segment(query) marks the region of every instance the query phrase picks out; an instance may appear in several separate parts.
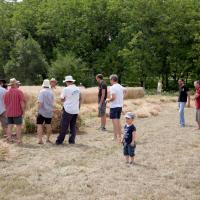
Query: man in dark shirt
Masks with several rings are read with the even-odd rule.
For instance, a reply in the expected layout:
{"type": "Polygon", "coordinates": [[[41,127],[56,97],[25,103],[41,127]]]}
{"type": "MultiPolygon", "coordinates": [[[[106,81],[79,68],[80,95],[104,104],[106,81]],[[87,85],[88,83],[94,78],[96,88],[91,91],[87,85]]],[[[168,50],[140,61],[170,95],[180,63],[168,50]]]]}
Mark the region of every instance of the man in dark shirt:
{"type": "Polygon", "coordinates": [[[102,74],[98,74],[96,77],[96,81],[97,81],[99,86],[98,99],[98,105],[99,117],[101,117],[101,125],[100,129],[103,131],[106,131],[106,127],[105,129],[106,123],[106,107],[107,91],[107,87],[106,83],[103,79],[103,75],[102,74]]]}
{"type": "Polygon", "coordinates": [[[184,79],[179,79],[178,83],[179,85],[179,96],[178,100],[179,104],[179,111],[180,121],[180,125],[181,127],[185,127],[185,122],[184,111],[186,103],[188,102],[188,107],[190,107],[190,100],[189,89],[185,86],[184,81],[184,79]]]}

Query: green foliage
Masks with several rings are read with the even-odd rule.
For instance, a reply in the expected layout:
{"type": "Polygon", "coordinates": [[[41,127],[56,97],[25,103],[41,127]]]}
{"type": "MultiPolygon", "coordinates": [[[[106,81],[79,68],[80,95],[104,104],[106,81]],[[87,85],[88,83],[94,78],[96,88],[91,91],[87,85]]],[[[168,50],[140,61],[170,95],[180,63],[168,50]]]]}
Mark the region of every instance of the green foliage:
{"type": "Polygon", "coordinates": [[[87,70],[85,66],[85,65],[80,58],[76,58],[74,54],[72,53],[68,53],[64,55],[63,55],[60,53],[57,54],[57,59],[54,61],[53,61],[51,66],[49,70],[49,76],[51,77],[55,77],[61,84],[64,79],[64,76],[68,75],[72,75],[73,77],[76,81],[76,83],[88,83],[84,81],[86,73],[85,75],[85,73],[87,70]]]}
{"type": "Polygon", "coordinates": [[[36,41],[31,38],[25,39],[22,38],[16,42],[16,46],[14,47],[10,53],[10,58],[4,68],[6,76],[15,77],[20,80],[21,80],[26,84],[31,84],[29,83],[37,84],[41,82],[46,76],[48,65],[42,53],[39,45],[36,41]]]}
{"type": "Polygon", "coordinates": [[[142,85],[148,88],[155,87],[158,80],[162,78],[165,89],[176,89],[177,81],[181,76],[187,79],[198,79],[200,75],[200,1],[196,0],[136,0],[132,1],[116,0],[58,0],[54,1],[50,0],[24,0],[19,3],[10,3],[0,0],[0,73],[10,78],[13,74],[13,69],[16,69],[16,74],[21,81],[27,84],[35,84],[41,79],[49,75],[55,75],[60,81],[70,72],[78,81],[88,86],[96,84],[94,78],[97,73],[102,73],[107,77],[114,72],[119,75],[120,81],[126,85],[142,85]],[[32,51],[31,55],[25,50],[32,51]],[[29,75],[35,77],[30,79],[29,75]]]}

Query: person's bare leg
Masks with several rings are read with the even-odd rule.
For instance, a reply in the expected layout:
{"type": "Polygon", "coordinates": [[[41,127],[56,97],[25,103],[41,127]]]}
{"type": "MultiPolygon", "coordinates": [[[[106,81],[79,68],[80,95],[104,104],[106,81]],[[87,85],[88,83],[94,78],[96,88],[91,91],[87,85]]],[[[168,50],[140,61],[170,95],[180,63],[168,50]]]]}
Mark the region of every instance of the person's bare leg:
{"type": "Polygon", "coordinates": [[[200,129],[200,121],[196,123],[198,123],[198,129],[200,129]]]}
{"type": "Polygon", "coordinates": [[[114,136],[114,140],[118,140],[117,139],[118,129],[117,131],[118,127],[118,120],[116,119],[112,119],[113,125],[114,136]]]}
{"type": "Polygon", "coordinates": [[[129,156],[125,156],[125,160],[128,165],[129,162],[129,156]]]}
{"type": "Polygon", "coordinates": [[[46,142],[47,142],[51,143],[50,138],[50,137],[52,133],[52,129],[51,124],[46,124],[47,133],[47,137],[46,142]]]}
{"type": "Polygon", "coordinates": [[[3,137],[6,137],[7,135],[7,127],[2,127],[2,131],[3,137]]]}
{"type": "Polygon", "coordinates": [[[101,127],[104,128],[105,128],[106,124],[106,113],[105,115],[101,117],[101,127]]]}
{"type": "Polygon", "coordinates": [[[122,135],[121,137],[122,133],[121,127],[120,118],[117,122],[117,139],[120,144],[121,142],[121,141],[122,135]]]}
{"type": "Polygon", "coordinates": [[[16,131],[17,139],[17,143],[20,144],[22,143],[21,132],[22,134],[22,125],[16,125],[16,131]]]}
{"type": "Polygon", "coordinates": [[[43,144],[43,139],[42,141],[43,133],[43,125],[42,124],[38,124],[37,127],[38,140],[38,144],[43,144]]]}
{"type": "Polygon", "coordinates": [[[130,164],[134,164],[134,156],[132,157],[130,157],[130,164]]]}
{"type": "Polygon", "coordinates": [[[7,135],[7,139],[10,143],[11,141],[11,137],[12,129],[13,125],[11,124],[9,124],[7,128],[6,135],[7,135]]]}

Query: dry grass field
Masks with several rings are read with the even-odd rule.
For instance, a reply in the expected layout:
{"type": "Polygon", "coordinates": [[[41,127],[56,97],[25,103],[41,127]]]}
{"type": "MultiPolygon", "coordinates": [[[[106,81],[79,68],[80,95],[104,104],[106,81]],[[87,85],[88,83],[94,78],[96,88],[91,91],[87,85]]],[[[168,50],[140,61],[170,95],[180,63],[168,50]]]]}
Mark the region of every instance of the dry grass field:
{"type": "MultiPolygon", "coordinates": [[[[135,161],[135,165],[131,166],[124,163],[124,159],[122,153],[122,146],[117,144],[111,140],[112,136],[112,124],[108,119],[108,132],[103,133],[95,129],[99,127],[99,120],[96,116],[96,112],[94,107],[94,112],[88,112],[84,114],[84,121],[85,125],[84,130],[85,134],[78,135],[77,140],[75,145],[71,145],[65,144],[61,146],[57,146],[53,144],[38,145],[36,136],[30,135],[24,135],[24,143],[21,147],[14,144],[9,144],[8,154],[5,161],[0,161],[0,200],[92,200],[200,200],[200,131],[196,130],[195,116],[195,112],[194,108],[186,108],[186,115],[187,123],[185,128],[179,128],[178,123],[178,114],[177,105],[173,97],[162,97],[154,96],[133,101],[127,100],[125,103],[125,109],[139,110],[140,106],[145,104],[144,110],[151,106],[159,106],[160,111],[158,115],[145,118],[137,118],[135,122],[138,131],[138,136],[137,153],[135,161]]],[[[53,135],[52,140],[55,141],[57,135],[53,135]]],[[[82,109],[86,109],[84,105],[82,109]]]]}

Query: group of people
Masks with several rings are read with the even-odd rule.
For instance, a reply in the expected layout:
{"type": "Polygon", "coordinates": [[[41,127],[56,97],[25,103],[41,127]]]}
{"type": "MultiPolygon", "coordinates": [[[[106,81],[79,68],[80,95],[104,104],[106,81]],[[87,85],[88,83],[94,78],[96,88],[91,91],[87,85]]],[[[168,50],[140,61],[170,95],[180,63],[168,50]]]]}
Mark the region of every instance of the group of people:
{"type": "MultiPolygon", "coordinates": [[[[187,86],[185,84],[184,79],[179,79],[178,83],[179,85],[179,96],[178,101],[179,113],[180,123],[180,127],[183,128],[185,127],[185,118],[184,111],[186,106],[189,107],[190,107],[190,102],[191,100],[189,90],[187,86]]],[[[198,80],[194,82],[195,92],[195,96],[194,94],[193,100],[195,101],[196,113],[196,121],[198,125],[198,129],[200,130],[200,81],[198,80]]]]}
{"type": "MultiPolygon", "coordinates": [[[[111,85],[109,91],[106,83],[103,78],[102,74],[96,75],[96,80],[98,84],[98,115],[101,119],[101,125],[98,129],[103,132],[107,132],[106,125],[106,109],[108,102],[110,105],[110,118],[113,124],[113,131],[114,135],[113,140],[123,144],[123,151],[127,163],[133,163],[135,154],[136,144],[136,128],[134,124],[135,115],[131,112],[127,112],[125,115],[125,125],[122,135],[122,130],[120,120],[122,112],[124,98],[127,93],[126,89],[118,83],[118,76],[114,74],[110,76],[110,83],[111,85]]],[[[20,83],[13,77],[8,84],[9,88],[5,87],[5,80],[0,80],[0,120],[3,130],[3,132],[6,136],[8,142],[12,142],[12,130],[15,124],[16,126],[16,142],[21,145],[22,141],[22,135],[21,137],[22,129],[23,117],[25,110],[27,101],[23,92],[19,89],[20,83]]],[[[81,104],[81,93],[80,88],[75,85],[75,81],[72,76],[66,76],[63,82],[66,86],[62,91],[60,96],[63,106],[59,133],[55,143],[58,145],[62,144],[65,139],[66,134],[69,128],[69,135],[68,144],[75,144],[76,132],[76,123],[81,104]]],[[[55,100],[53,88],[56,88],[57,81],[53,78],[50,80],[46,79],[43,81],[42,88],[38,95],[38,113],[36,119],[37,124],[38,144],[44,144],[43,137],[43,124],[45,124],[47,132],[46,142],[51,142],[50,138],[52,130],[51,127],[51,123],[53,115],[54,100],[55,100]]],[[[184,109],[187,102],[190,107],[190,98],[189,91],[185,84],[183,79],[179,79],[178,83],[179,85],[179,97],[178,101],[180,118],[180,127],[185,127],[184,109]]],[[[196,91],[194,98],[196,105],[196,120],[198,124],[198,129],[200,129],[200,81],[195,81],[194,84],[196,91]]]]}
{"type": "MultiPolygon", "coordinates": [[[[130,157],[130,163],[133,163],[133,159],[135,154],[135,146],[136,129],[133,124],[134,118],[134,114],[130,112],[126,113],[126,124],[124,128],[124,134],[121,138],[122,133],[120,121],[122,110],[124,97],[126,94],[125,88],[118,83],[118,76],[114,74],[110,76],[110,84],[111,84],[109,96],[106,82],[103,79],[103,74],[99,74],[95,77],[99,87],[98,96],[98,113],[101,118],[101,126],[99,129],[104,132],[107,131],[106,126],[106,109],[107,103],[110,103],[110,119],[112,119],[114,134],[113,140],[124,143],[124,154],[126,157],[126,161],[129,162],[129,155],[130,157]]],[[[23,116],[25,111],[27,100],[22,90],[19,89],[20,82],[13,77],[8,84],[9,88],[5,87],[5,81],[0,79],[0,121],[3,128],[3,131],[6,136],[8,142],[13,142],[12,134],[12,130],[15,124],[16,126],[16,142],[21,145],[22,141],[22,132],[23,116]]],[[[81,104],[81,93],[79,87],[75,86],[75,81],[72,76],[66,76],[63,82],[66,86],[62,91],[60,96],[63,106],[60,127],[60,131],[55,143],[58,145],[62,144],[65,139],[66,134],[69,128],[69,135],[68,144],[75,144],[76,132],[76,122],[81,104]]],[[[52,130],[51,127],[51,123],[53,115],[53,110],[55,98],[53,89],[55,88],[57,83],[53,77],[51,80],[46,79],[43,81],[42,88],[38,95],[38,113],[36,119],[37,126],[38,144],[44,144],[43,137],[43,123],[45,125],[47,132],[46,142],[51,142],[50,138],[52,130]]]]}

